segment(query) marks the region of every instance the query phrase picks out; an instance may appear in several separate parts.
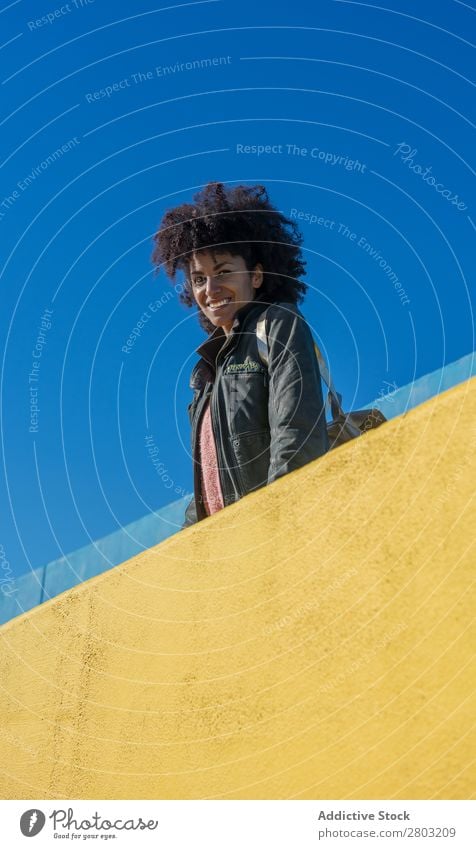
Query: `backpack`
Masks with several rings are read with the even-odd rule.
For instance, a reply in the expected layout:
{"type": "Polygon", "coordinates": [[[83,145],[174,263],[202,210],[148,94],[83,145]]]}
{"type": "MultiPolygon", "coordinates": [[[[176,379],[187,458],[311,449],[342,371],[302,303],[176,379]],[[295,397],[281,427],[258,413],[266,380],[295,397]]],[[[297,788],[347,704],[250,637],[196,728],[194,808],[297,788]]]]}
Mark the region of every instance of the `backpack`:
{"type": "MultiPolygon", "coordinates": [[[[329,440],[329,450],[337,447],[361,435],[370,429],[377,427],[387,421],[382,412],[376,408],[361,410],[345,413],[341,407],[342,397],[336,390],[324,359],[316,342],[314,340],[314,346],[319,368],[320,374],[328,389],[327,404],[331,411],[333,417],[331,422],[327,423],[327,429],[329,440]]],[[[256,329],[259,356],[264,365],[268,368],[269,354],[265,323],[266,310],[259,316],[256,329]]]]}

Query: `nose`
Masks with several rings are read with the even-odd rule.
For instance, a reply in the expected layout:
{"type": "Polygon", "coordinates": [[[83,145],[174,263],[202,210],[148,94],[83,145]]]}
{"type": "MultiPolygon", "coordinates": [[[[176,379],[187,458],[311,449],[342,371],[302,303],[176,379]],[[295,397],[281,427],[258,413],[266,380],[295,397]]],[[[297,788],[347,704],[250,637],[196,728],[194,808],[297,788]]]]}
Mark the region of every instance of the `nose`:
{"type": "Polygon", "coordinates": [[[221,289],[221,285],[219,279],[213,276],[208,276],[206,286],[206,293],[207,297],[212,298],[218,293],[220,293],[221,289]]]}

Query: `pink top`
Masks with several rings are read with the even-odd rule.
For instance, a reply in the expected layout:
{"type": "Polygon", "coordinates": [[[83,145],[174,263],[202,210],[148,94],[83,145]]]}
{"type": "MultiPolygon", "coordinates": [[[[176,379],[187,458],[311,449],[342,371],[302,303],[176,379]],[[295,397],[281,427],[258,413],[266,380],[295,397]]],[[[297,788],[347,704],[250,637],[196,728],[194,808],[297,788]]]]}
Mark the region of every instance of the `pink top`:
{"type": "Polygon", "coordinates": [[[204,506],[208,516],[224,508],[224,505],[219,476],[215,441],[212,427],[210,407],[210,402],[208,401],[201,419],[198,438],[199,448],[199,457],[201,473],[201,484],[204,506]]]}

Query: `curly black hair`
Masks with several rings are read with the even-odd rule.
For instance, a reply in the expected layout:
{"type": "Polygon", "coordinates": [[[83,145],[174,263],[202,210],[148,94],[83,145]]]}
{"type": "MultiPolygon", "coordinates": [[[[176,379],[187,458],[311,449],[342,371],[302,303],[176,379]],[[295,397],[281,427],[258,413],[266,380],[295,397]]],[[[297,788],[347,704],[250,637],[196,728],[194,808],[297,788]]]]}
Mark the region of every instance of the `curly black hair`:
{"type": "MultiPolygon", "coordinates": [[[[158,271],[163,266],[168,277],[174,282],[178,270],[184,271],[184,285],[178,300],[190,307],[196,304],[189,277],[189,262],[193,253],[200,251],[225,252],[243,257],[248,271],[252,271],[259,262],[263,268],[263,281],[255,300],[301,303],[309,287],[298,278],[306,273],[301,247],[302,237],[295,222],[287,218],[270,203],[265,186],[259,185],[250,186],[238,185],[229,189],[221,182],[210,182],[192,198],[195,203],[186,203],[166,211],[154,239],[155,245],[151,258],[158,271]]],[[[198,307],[199,323],[208,334],[216,328],[198,307]]]]}

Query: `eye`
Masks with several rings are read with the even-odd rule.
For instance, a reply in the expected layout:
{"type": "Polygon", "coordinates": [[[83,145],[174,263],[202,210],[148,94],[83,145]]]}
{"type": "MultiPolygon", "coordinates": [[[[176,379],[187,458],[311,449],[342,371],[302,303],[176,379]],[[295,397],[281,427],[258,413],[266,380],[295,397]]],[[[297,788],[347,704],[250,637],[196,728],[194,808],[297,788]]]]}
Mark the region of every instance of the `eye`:
{"type": "Polygon", "coordinates": [[[199,287],[203,285],[205,281],[205,277],[201,276],[195,276],[192,281],[192,285],[195,287],[199,287]]]}

